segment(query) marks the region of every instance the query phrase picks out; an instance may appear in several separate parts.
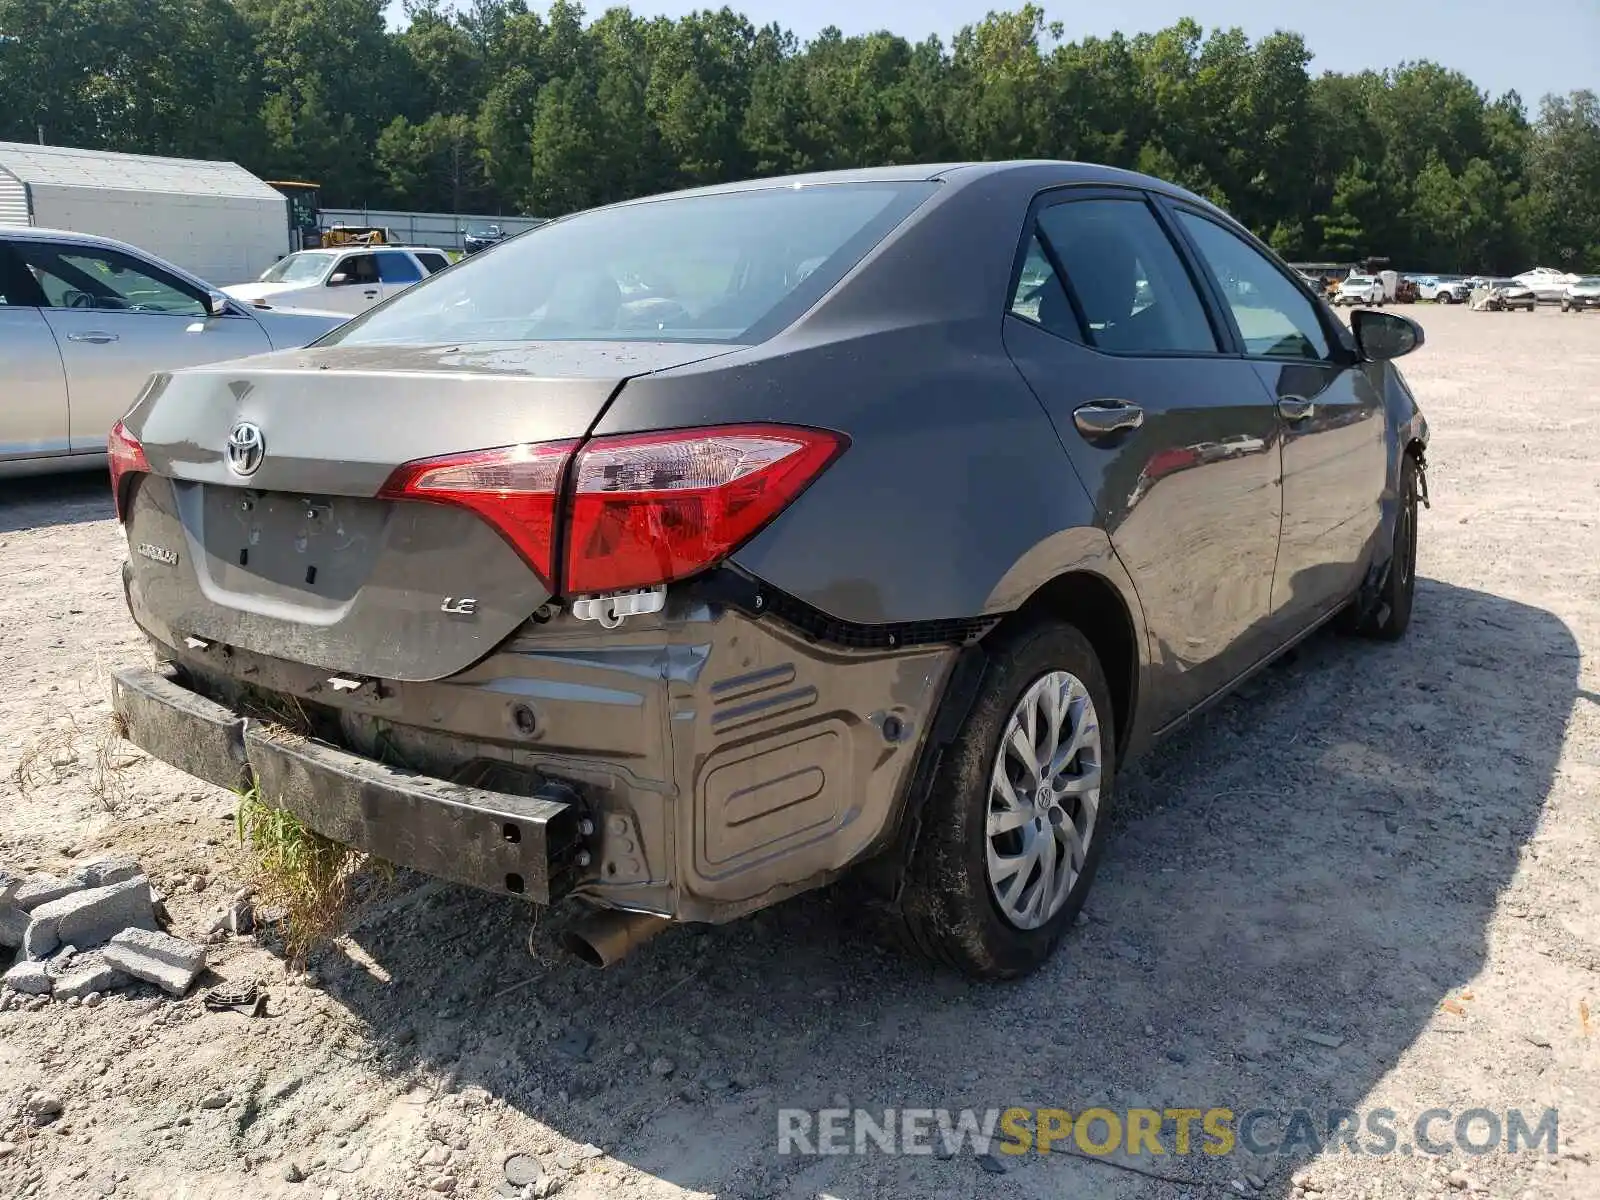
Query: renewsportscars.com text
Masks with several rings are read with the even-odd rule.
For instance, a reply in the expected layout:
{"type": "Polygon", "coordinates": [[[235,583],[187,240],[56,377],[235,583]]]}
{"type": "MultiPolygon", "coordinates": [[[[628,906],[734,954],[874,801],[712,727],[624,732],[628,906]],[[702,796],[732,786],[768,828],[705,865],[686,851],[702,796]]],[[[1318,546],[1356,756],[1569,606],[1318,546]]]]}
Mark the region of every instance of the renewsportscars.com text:
{"type": "Polygon", "coordinates": [[[946,1154],[1047,1154],[1053,1151],[1097,1155],[1163,1156],[1248,1154],[1260,1156],[1310,1155],[1330,1151],[1369,1155],[1444,1155],[1456,1151],[1474,1155],[1531,1150],[1558,1152],[1558,1110],[1428,1109],[1407,1118],[1390,1109],[1236,1109],[1223,1107],[1112,1110],[1101,1106],[1080,1110],[1020,1106],[1003,1109],[779,1109],[778,1152],[785,1155],[946,1154]]]}

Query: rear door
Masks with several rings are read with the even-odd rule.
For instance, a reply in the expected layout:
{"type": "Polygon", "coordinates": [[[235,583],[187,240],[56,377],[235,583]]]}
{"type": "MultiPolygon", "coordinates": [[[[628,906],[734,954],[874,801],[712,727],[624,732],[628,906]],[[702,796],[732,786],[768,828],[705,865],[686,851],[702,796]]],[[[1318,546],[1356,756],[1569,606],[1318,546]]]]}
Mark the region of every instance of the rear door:
{"type": "Polygon", "coordinates": [[[0,241],[0,382],[0,460],[67,453],[69,412],[64,366],[56,341],[41,311],[42,298],[33,279],[8,243],[0,241]]]}
{"type": "Polygon", "coordinates": [[[43,316],[55,338],[64,363],[70,407],[68,437],[73,452],[103,451],[111,427],[129,408],[142,385],[153,373],[263,352],[271,347],[265,333],[255,320],[242,312],[212,318],[203,291],[146,260],[92,243],[19,239],[14,246],[43,293],[43,316]]]}
{"type": "Polygon", "coordinates": [[[1381,503],[1388,478],[1382,364],[1359,363],[1341,325],[1294,280],[1289,270],[1233,228],[1196,209],[1174,205],[1175,218],[1225,300],[1229,318],[1252,367],[1283,419],[1282,476],[1283,526],[1273,590],[1273,611],[1280,638],[1289,636],[1354,594],[1381,520],[1381,503]]]}
{"type": "Polygon", "coordinates": [[[385,299],[421,280],[423,272],[417,261],[407,252],[396,250],[376,251],[377,267],[382,288],[382,295],[385,299]]]}
{"type": "Polygon", "coordinates": [[[1019,259],[1018,280],[1004,332],[1008,350],[1046,410],[1141,598],[1158,677],[1149,697],[1161,726],[1209,697],[1266,651],[1263,628],[1270,616],[1272,576],[1279,534],[1279,419],[1249,364],[1238,355],[1219,314],[1209,311],[1157,208],[1139,191],[1066,189],[1038,201],[1019,259]]]}

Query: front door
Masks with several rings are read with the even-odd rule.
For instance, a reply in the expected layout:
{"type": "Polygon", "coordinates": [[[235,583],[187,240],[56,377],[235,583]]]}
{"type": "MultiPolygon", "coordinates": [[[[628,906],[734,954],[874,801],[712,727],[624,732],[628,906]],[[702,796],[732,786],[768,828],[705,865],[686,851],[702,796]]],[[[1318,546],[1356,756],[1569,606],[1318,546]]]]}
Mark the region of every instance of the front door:
{"type": "Polygon", "coordinates": [[[383,297],[383,285],[379,275],[377,257],[372,251],[347,253],[335,266],[324,286],[325,298],[317,300],[317,307],[337,311],[358,314],[373,306],[383,297]]]}
{"type": "Polygon", "coordinates": [[[0,242],[0,460],[63,454],[68,451],[68,403],[63,362],[54,337],[38,306],[40,299],[35,282],[7,242],[0,242]]]}
{"type": "Polygon", "coordinates": [[[13,245],[43,293],[43,316],[54,336],[64,362],[70,410],[68,435],[72,452],[103,450],[111,427],[126,413],[151,374],[264,352],[272,347],[258,322],[245,314],[211,317],[201,291],[150,263],[113,249],[87,243],[20,239],[13,245]]]}
{"type": "Polygon", "coordinates": [[[1176,218],[1223,295],[1245,351],[1266,392],[1283,417],[1283,527],[1273,589],[1274,624],[1285,639],[1353,596],[1369,558],[1381,518],[1380,507],[1387,480],[1386,424],[1382,388],[1382,364],[1359,364],[1347,336],[1287,271],[1236,232],[1197,210],[1177,207],[1176,218]]]}
{"type": "Polygon", "coordinates": [[[1160,727],[1206,699],[1263,654],[1280,522],[1278,417],[1249,364],[1230,352],[1221,323],[1209,314],[1165,226],[1142,192],[1070,190],[1047,197],[1037,206],[1005,331],[1007,349],[1047,411],[1077,474],[1092,496],[1117,554],[1132,578],[1145,614],[1156,672],[1148,699],[1160,727]]]}

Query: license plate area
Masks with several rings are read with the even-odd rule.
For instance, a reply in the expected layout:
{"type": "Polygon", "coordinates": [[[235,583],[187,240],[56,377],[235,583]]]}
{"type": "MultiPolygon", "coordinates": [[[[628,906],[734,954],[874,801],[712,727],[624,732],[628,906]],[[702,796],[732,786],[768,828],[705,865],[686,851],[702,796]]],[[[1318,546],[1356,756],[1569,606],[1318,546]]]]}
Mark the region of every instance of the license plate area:
{"type": "Polygon", "coordinates": [[[349,603],[369,577],[382,549],[389,502],[363,498],[304,495],[192,484],[202,490],[203,538],[213,580],[227,591],[274,597],[304,606],[338,608],[349,603]]]}

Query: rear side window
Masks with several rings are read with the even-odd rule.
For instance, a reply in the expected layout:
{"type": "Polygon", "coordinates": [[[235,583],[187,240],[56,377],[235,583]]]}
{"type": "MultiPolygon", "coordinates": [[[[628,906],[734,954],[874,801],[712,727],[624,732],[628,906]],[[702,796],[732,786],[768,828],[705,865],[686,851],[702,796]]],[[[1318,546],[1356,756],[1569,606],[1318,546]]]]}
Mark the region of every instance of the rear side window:
{"type": "MultiPolygon", "coordinates": [[[[1194,242],[1228,303],[1248,354],[1269,357],[1321,360],[1329,355],[1329,342],[1314,305],[1265,255],[1234,233],[1215,222],[1186,210],[1179,210],[1179,220],[1194,242]]],[[[1353,287],[1370,286],[1374,280],[1368,276],[1351,276],[1346,282],[1353,287]]]]}
{"type": "Polygon", "coordinates": [[[1060,280],[1036,233],[1029,240],[1027,253],[1014,290],[1010,310],[1012,314],[1039,325],[1050,332],[1075,341],[1082,341],[1082,332],[1060,280]]]}
{"type": "Polygon", "coordinates": [[[1202,302],[1178,253],[1142,198],[1073,200],[1043,209],[1038,218],[1038,232],[1065,273],[1065,284],[1090,345],[1116,353],[1213,353],[1219,349],[1202,302]]]}
{"type": "Polygon", "coordinates": [[[415,256],[431,275],[444,269],[450,264],[443,254],[435,253],[420,253],[415,256]]]}
{"type": "Polygon", "coordinates": [[[406,254],[390,252],[381,252],[377,254],[379,276],[382,282],[391,283],[413,283],[422,279],[422,274],[415,262],[406,254]]]}
{"type": "Polygon", "coordinates": [[[478,255],[341,327],[322,344],[388,344],[458,340],[631,340],[741,343],[760,341],[794,321],[940,186],[932,181],[773,187],[658,199],[593,210],[549,223],[498,245],[492,254],[478,255]]]}

